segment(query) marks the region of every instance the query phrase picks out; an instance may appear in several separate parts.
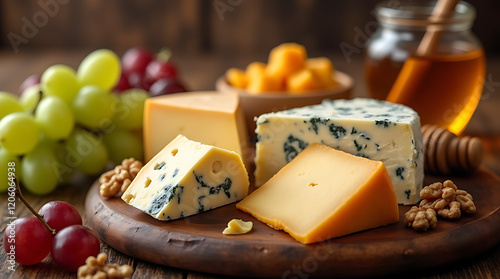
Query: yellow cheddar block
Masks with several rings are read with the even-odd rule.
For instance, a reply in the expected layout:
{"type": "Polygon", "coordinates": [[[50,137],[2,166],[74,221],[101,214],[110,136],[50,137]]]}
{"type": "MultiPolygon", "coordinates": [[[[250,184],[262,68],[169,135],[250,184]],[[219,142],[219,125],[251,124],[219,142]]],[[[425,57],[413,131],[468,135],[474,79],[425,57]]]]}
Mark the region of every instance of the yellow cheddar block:
{"type": "Polygon", "coordinates": [[[321,83],[321,87],[326,89],[327,88],[333,88],[338,84],[333,78],[334,71],[335,71],[331,60],[325,57],[319,57],[315,58],[310,58],[306,60],[306,68],[310,69],[313,73],[318,79],[321,83]]]}
{"type": "Polygon", "coordinates": [[[300,153],[265,184],[256,190],[236,205],[238,209],[249,213],[261,221],[274,228],[285,231],[298,241],[306,244],[313,243],[397,222],[399,218],[398,206],[393,185],[383,163],[356,156],[333,149],[324,145],[314,143],[300,153]]]}
{"type": "Polygon", "coordinates": [[[231,68],[227,70],[226,74],[226,78],[229,84],[234,87],[244,89],[246,88],[248,84],[248,80],[247,76],[244,71],[241,70],[236,68],[231,68]]]}
{"type": "Polygon", "coordinates": [[[247,162],[248,160],[249,148],[246,124],[237,94],[222,94],[215,92],[191,92],[166,95],[147,99],[145,103],[144,122],[144,150],[146,163],[152,158],[180,133],[192,140],[236,152],[247,162]]]}
{"type": "Polygon", "coordinates": [[[266,70],[268,75],[279,78],[284,79],[292,73],[299,70],[303,69],[305,66],[305,62],[307,58],[307,53],[305,47],[301,45],[294,43],[284,43],[272,49],[269,54],[268,63],[266,70]]]}
{"type": "Polygon", "coordinates": [[[321,82],[314,74],[310,69],[306,68],[297,72],[296,72],[287,78],[286,83],[287,88],[290,93],[294,93],[296,94],[301,93],[305,93],[316,90],[320,89],[322,86],[321,82]]]}

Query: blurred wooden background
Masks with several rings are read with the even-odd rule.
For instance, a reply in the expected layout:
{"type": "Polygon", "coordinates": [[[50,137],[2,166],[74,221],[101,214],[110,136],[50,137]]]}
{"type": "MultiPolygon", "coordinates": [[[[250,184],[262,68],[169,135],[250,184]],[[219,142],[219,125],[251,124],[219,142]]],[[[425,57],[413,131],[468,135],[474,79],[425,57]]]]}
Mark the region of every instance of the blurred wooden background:
{"type": "MultiPolygon", "coordinates": [[[[176,53],[222,53],[226,55],[236,55],[249,52],[266,54],[273,47],[282,42],[293,41],[304,44],[312,53],[341,51],[339,45],[342,41],[352,45],[356,33],[355,28],[363,30],[375,19],[371,13],[378,0],[218,0],[143,0],[139,1],[123,0],[36,0],[0,0],[0,47],[7,51],[18,52],[43,48],[76,48],[89,50],[105,47],[119,52],[133,46],[144,45],[156,50],[162,47],[169,47],[176,53]]],[[[485,47],[488,55],[500,55],[500,34],[497,30],[500,25],[500,18],[497,14],[500,9],[500,0],[468,0],[476,7],[478,16],[474,25],[473,30],[485,47]]]]}

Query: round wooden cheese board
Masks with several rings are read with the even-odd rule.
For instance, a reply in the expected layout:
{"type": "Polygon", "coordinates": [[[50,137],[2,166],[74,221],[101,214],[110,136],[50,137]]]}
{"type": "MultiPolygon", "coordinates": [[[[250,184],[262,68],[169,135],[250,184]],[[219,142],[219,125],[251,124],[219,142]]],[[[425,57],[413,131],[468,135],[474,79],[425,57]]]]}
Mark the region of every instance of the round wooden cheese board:
{"type": "Polygon", "coordinates": [[[236,209],[235,203],[183,219],[167,222],[157,220],[127,204],[119,198],[102,198],[99,194],[99,181],[93,184],[86,198],[86,214],[88,223],[102,240],[118,251],[139,259],[159,264],[178,268],[222,275],[261,277],[301,278],[306,275],[318,277],[349,277],[374,276],[402,272],[408,272],[441,265],[478,254],[490,248],[500,242],[500,178],[491,172],[483,168],[470,175],[449,177],[425,176],[425,185],[438,181],[453,180],[459,188],[464,189],[473,195],[478,210],[475,214],[462,216],[459,220],[451,221],[439,219],[436,229],[425,232],[417,232],[404,226],[404,214],[411,206],[400,206],[400,221],[394,224],[341,237],[315,244],[305,245],[298,242],[282,231],[276,231],[247,214],[236,209]],[[230,220],[235,218],[254,222],[254,227],[250,233],[242,235],[223,235],[222,232],[230,220]]]}

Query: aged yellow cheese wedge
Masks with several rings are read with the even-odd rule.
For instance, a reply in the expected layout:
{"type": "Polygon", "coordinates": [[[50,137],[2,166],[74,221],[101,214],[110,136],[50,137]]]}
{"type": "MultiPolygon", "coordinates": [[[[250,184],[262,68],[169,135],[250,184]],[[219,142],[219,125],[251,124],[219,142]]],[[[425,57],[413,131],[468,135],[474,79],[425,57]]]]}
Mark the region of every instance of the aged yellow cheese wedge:
{"type": "Polygon", "coordinates": [[[318,242],[340,236],[397,222],[399,218],[398,207],[394,189],[391,180],[382,162],[355,156],[320,144],[315,143],[310,145],[300,153],[267,182],[236,205],[238,209],[247,212],[273,228],[286,231],[295,239],[306,244],[318,242]]]}
{"type": "Polygon", "coordinates": [[[238,94],[222,94],[215,92],[191,92],[167,95],[148,99],[145,104],[144,121],[144,142],[145,160],[148,161],[161,150],[179,134],[183,135],[192,140],[236,152],[246,161],[248,157],[248,140],[246,124],[239,102],[238,94]]]}

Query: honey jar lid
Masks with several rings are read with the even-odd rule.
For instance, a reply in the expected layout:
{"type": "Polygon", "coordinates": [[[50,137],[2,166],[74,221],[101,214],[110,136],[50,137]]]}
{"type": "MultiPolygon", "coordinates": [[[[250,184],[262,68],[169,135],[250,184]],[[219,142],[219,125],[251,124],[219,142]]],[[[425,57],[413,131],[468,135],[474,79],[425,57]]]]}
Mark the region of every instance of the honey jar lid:
{"type": "Polygon", "coordinates": [[[447,28],[460,29],[469,29],[471,26],[476,16],[476,12],[474,7],[468,3],[463,1],[459,2],[456,6],[453,15],[448,16],[432,20],[429,20],[434,8],[436,1],[383,1],[375,6],[375,14],[379,22],[386,27],[393,27],[402,26],[425,30],[426,27],[430,25],[441,25],[447,28]]]}

